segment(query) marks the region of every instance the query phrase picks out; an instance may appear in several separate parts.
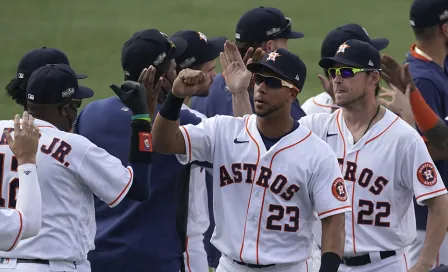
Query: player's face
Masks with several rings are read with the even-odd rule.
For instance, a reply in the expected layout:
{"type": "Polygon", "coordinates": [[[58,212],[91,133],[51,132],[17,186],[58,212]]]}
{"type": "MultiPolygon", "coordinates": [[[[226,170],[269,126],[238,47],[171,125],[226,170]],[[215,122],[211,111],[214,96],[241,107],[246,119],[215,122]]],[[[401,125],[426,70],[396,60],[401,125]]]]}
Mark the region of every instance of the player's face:
{"type": "Polygon", "coordinates": [[[172,88],[172,85],[174,81],[177,76],[176,67],[176,63],[174,59],[170,61],[169,66],[167,71],[164,75],[164,80],[162,84],[162,87],[159,93],[158,101],[161,103],[163,102],[162,98],[164,99],[165,97],[172,88]]]}
{"type": "Polygon", "coordinates": [[[281,81],[276,74],[269,72],[265,72],[262,74],[255,74],[254,77],[255,82],[254,91],[254,109],[257,116],[262,117],[268,117],[278,112],[289,111],[293,99],[295,99],[298,93],[298,90],[288,87],[282,85],[281,81]]]}
{"type": "Polygon", "coordinates": [[[206,87],[197,91],[195,94],[195,96],[199,96],[203,97],[208,96],[209,92],[210,85],[212,84],[213,80],[213,79],[216,75],[215,66],[216,68],[216,62],[217,61],[213,60],[203,64],[200,70],[204,73],[206,77],[207,83],[206,87]]]}
{"type": "MultiPolygon", "coordinates": [[[[332,78],[334,94],[335,96],[335,102],[338,106],[343,107],[348,107],[353,104],[363,99],[366,95],[367,91],[368,79],[368,75],[364,72],[359,72],[350,77],[344,77],[340,74],[338,72],[333,79],[330,73],[330,78],[332,78]]],[[[335,64],[334,67],[337,68],[343,67],[347,67],[347,65],[335,64]]]]}

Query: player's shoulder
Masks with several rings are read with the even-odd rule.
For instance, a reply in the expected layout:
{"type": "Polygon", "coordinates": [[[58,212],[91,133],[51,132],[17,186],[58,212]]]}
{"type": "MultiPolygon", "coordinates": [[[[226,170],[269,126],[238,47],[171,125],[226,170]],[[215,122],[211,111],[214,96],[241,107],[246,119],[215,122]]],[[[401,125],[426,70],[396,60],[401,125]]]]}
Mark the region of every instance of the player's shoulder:
{"type": "Polygon", "coordinates": [[[312,130],[310,126],[311,126],[315,127],[316,125],[321,126],[327,126],[329,122],[330,123],[336,120],[337,115],[338,111],[336,111],[332,113],[328,113],[322,112],[309,114],[303,117],[299,120],[301,124],[303,124],[312,130]]]}
{"type": "Polygon", "coordinates": [[[303,103],[302,108],[305,112],[306,114],[321,113],[331,113],[333,104],[333,101],[331,97],[328,93],[324,92],[310,98],[303,103]]]}
{"type": "Polygon", "coordinates": [[[405,121],[390,110],[386,109],[386,113],[384,117],[382,117],[386,120],[385,127],[386,131],[391,130],[387,134],[389,137],[404,141],[406,143],[412,144],[416,140],[421,140],[421,136],[416,129],[411,126],[405,121]]]}
{"type": "Polygon", "coordinates": [[[14,126],[14,121],[12,120],[0,120],[0,128],[2,132],[5,128],[13,128],[14,126]]]}
{"type": "Polygon", "coordinates": [[[303,138],[306,141],[304,146],[309,150],[311,154],[317,157],[321,157],[321,159],[324,159],[331,155],[335,154],[332,148],[317,134],[311,131],[308,127],[301,125],[300,125],[298,129],[301,133],[302,135],[306,135],[307,139],[303,138]]]}

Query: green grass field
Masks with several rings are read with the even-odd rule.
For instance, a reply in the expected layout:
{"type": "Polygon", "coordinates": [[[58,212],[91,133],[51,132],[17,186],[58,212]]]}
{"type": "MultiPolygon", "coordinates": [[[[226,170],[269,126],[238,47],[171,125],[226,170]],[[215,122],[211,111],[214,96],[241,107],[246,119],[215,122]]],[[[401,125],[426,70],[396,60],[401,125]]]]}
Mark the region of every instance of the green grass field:
{"type": "Polygon", "coordinates": [[[1,56],[0,67],[0,83],[2,90],[0,101],[0,119],[8,119],[22,110],[4,94],[3,88],[15,74],[17,64],[22,55],[29,50],[43,46],[59,48],[67,53],[73,67],[77,72],[89,75],[82,83],[94,89],[96,93],[94,99],[100,99],[114,94],[107,86],[111,83],[120,83],[123,79],[120,61],[121,46],[134,32],[147,28],[156,28],[168,34],[172,34],[180,29],[191,29],[203,32],[208,36],[224,35],[233,40],[236,21],[246,10],[261,5],[269,6],[274,4],[292,19],[294,29],[305,33],[305,38],[289,42],[290,50],[300,56],[308,66],[307,80],[303,93],[298,97],[301,102],[322,90],[317,75],[320,71],[318,64],[321,42],[327,32],[336,26],[353,22],[363,25],[371,37],[387,37],[392,42],[385,51],[402,61],[413,40],[412,32],[408,22],[411,0],[347,0],[343,1],[323,0],[306,1],[302,0],[253,1],[233,0],[224,1],[206,0],[168,0],[164,2],[160,0],[130,0],[126,1],[112,0],[80,0],[76,1],[58,0],[22,0],[20,1],[3,1],[0,11],[1,56]]]}

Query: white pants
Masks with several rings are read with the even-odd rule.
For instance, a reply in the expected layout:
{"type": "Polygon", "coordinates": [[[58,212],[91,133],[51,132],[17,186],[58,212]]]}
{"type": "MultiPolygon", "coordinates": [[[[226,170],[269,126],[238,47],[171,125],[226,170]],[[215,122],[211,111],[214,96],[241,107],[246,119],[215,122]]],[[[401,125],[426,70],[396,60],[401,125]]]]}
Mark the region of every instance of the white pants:
{"type": "MultiPolygon", "coordinates": [[[[422,230],[417,230],[417,234],[416,238],[409,248],[408,247],[409,255],[409,264],[411,268],[417,261],[424,243],[426,236],[426,232],[422,230]]],[[[438,254],[435,261],[433,268],[437,267],[442,264],[447,265],[448,265],[448,233],[445,237],[444,241],[443,241],[438,254]]]]}
{"type": "Polygon", "coordinates": [[[186,253],[184,253],[185,269],[186,272],[208,272],[209,270],[207,256],[204,246],[203,239],[203,235],[196,235],[187,237],[186,253]]]}
{"type": "MultiPolygon", "coordinates": [[[[402,253],[395,256],[390,257],[382,260],[378,258],[376,261],[374,260],[370,263],[366,265],[360,266],[346,266],[341,264],[338,271],[341,272],[406,272],[410,268],[408,258],[406,253],[402,253]]],[[[372,256],[371,259],[375,259],[372,256]]]]}
{"type": "Polygon", "coordinates": [[[76,272],[78,271],[73,263],[62,261],[58,262],[54,261],[50,261],[50,265],[43,264],[25,263],[17,263],[17,259],[9,259],[8,263],[4,263],[0,264],[0,272],[58,272],[76,272]]]}
{"type": "Polygon", "coordinates": [[[220,259],[218,267],[215,272],[250,272],[254,271],[261,272],[308,272],[308,262],[304,262],[296,264],[278,265],[268,267],[264,268],[250,268],[236,263],[231,259],[223,255],[222,255],[220,259]]]}

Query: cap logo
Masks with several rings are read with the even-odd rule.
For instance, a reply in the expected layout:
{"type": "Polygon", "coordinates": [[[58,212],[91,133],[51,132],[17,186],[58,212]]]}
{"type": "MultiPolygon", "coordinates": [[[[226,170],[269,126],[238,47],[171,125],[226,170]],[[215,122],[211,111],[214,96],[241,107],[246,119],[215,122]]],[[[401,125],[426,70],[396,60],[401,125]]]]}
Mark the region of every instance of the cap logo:
{"type": "Polygon", "coordinates": [[[446,10],[441,14],[440,14],[439,18],[440,20],[444,20],[448,19],[448,10],[446,10]]]}
{"type": "Polygon", "coordinates": [[[300,78],[298,74],[295,76],[295,80],[298,81],[300,80],[300,78]]]}
{"type": "Polygon", "coordinates": [[[163,53],[159,55],[155,61],[152,63],[156,66],[160,65],[165,59],[167,55],[166,54],[164,51],[163,53]]]}
{"type": "Polygon", "coordinates": [[[236,33],[235,36],[236,39],[240,39],[241,37],[242,36],[238,33],[236,33]]]}
{"type": "Polygon", "coordinates": [[[28,99],[30,100],[34,100],[34,95],[30,94],[28,94],[28,99]]]}
{"type": "Polygon", "coordinates": [[[412,20],[410,20],[410,24],[411,26],[415,26],[415,22],[412,20]]]}
{"type": "Polygon", "coordinates": [[[24,77],[24,73],[18,73],[18,77],[19,79],[23,79],[24,77]]]}
{"type": "Polygon", "coordinates": [[[281,28],[273,28],[267,31],[266,32],[267,36],[268,36],[274,35],[280,32],[281,30],[281,28]]]}
{"type": "Polygon", "coordinates": [[[199,36],[200,40],[205,40],[203,41],[208,42],[207,39],[207,38],[203,33],[199,32],[197,32],[199,36]]]}
{"type": "Polygon", "coordinates": [[[124,70],[124,75],[129,76],[130,76],[130,72],[126,70],[124,70]]]}
{"type": "Polygon", "coordinates": [[[344,43],[340,45],[337,51],[337,54],[341,53],[345,53],[345,49],[349,48],[350,46],[345,43],[347,42],[344,42],[344,43]]]}
{"type": "Polygon", "coordinates": [[[374,66],[373,62],[370,60],[369,59],[368,65],[370,66],[374,66]]]}
{"type": "Polygon", "coordinates": [[[67,97],[71,97],[75,92],[75,88],[69,88],[63,92],[62,93],[62,97],[66,98],[67,97]]]}
{"type": "Polygon", "coordinates": [[[181,68],[184,69],[190,67],[191,67],[191,66],[195,61],[196,63],[196,60],[194,56],[193,57],[185,59],[180,65],[181,68]]]}
{"type": "Polygon", "coordinates": [[[278,50],[275,50],[275,51],[268,54],[268,58],[266,59],[267,61],[271,60],[271,61],[275,62],[276,58],[281,56],[280,54],[276,52],[278,50]]]}

